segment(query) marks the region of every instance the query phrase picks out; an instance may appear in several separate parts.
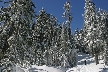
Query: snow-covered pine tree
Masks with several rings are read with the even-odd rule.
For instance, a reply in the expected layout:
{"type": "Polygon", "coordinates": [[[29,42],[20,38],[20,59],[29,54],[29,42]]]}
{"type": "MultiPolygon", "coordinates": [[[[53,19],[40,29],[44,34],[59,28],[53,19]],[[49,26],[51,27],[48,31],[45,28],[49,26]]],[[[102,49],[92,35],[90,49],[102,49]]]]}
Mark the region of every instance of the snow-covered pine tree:
{"type": "Polygon", "coordinates": [[[104,48],[106,47],[105,43],[106,45],[104,36],[106,32],[105,20],[104,22],[102,21],[106,19],[103,18],[103,13],[102,9],[99,8],[97,11],[96,15],[96,19],[97,19],[99,34],[98,32],[99,39],[101,40],[100,47],[99,45],[102,56],[103,54],[104,48]]]}
{"type": "Polygon", "coordinates": [[[85,7],[84,6],[85,11],[84,18],[84,25],[83,29],[85,36],[84,42],[85,44],[84,45],[86,46],[86,50],[90,51],[90,52],[92,55],[93,57],[95,55],[96,64],[100,63],[98,61],[98,55],[100,54],[98,54],[100,51],[99,44],[101,41],[98,36],[100,36],[98,34],[100,30],[99,29],[99,25],[98,27],[99,23],[98,25],[96,18],[96,13],[95,4],[89,0],[86,0],[85,7]]]}
{"type": "Polygon", "coordinates": [[[61,31],[57,23],[57,18],[55,16],[51,15],[51,25],[52,25],[52,28],[51,28],[51,48],[50,48],[50,57],[51,58],[50,61],[52,61],[52,63],[50,62],[51,65],[53,63],[54,66],[59,66],[60,64],[59,63],[60,62],[59,58],[60,56],[59,56],[59,49],[60,49],[60,32],[61,31]],[[52,58],[51,57],[52,57],[52,58]]]}
{"type": "Polygon", "coordinates": [[[84,9],[85,7],[84,21],[84,25],[83,29],[84,33],[84,38],[85,36],[84,42],[83,42],[86,48],[86,51],[88,48],[88,52],[90,49],[90,54],[91,52],[92,56],[96,56],[95,57],[96,64],[100,63],[98,61],[98,57],[99,53],[104,51],[104,48],[107,48],[105,46],[107,38],[106,40],[104,39],[108,37],[105,36],[107,36],[106,33],[107,35],[107,30],[106,25],[107,15],[105,11],[101,11],[100,9],[97,13],[96,11],[94,3],[89,0],[86,0],[85,6],[84,9]]]}
{"type": "Polygon", "coordinates": [[[99,25],[99,31],[100,29],[99,36],[99,37],[101,41],[99,48],[100,46],[100,51],[102,54],[103,57],[104,55],[104,61],[107,66],[108,64],[108,50],[107,52],[108,48],[107,46],[108,46],[107,44],[108,40],[108,26],[107,28],[108,22],[108,13],[106,11],[99,8],[98,12],[97,13],[97,21],[99,25]]]}
{"type": "Polygon", "coordinates": [[[0,21],[2,28],[0,35],[0,45],[1,53],[0,51],[1,55],[0,54],[1,58],[0,61],[0,66],[2,66],[1,72],[5,71],[6,72],[6,71],[10,72],[13,71],[12,68],[14,66],[12,62],[11,62],[7,56],[5,56],[6,52],[6,51],[9,47],[9,45],[7,39],[11,36],[13,32],[11,31],[13,31],[12,24],[9,23],[11,23],[9,13],[10,15],[9,11],[9,7],[5,7],[4,9],[3,5],[0,9],[0,21]]]}
{"type": "Polygon", "coordinates": [[[83,45],[83,32],[82,28],[79,32],[78,27],[75,31],[74,36],[75,44],[75,48],[78,49],[79,52],[89,53],[84,50],[85,49],[83,45]]]}
{"type": "MultiPolygon", "coordinates": [[[[96,13],[95,11],[95,4],[89,0],[85,0],[87,2],[85,3],[85,7],[84,7],[85,10],[83,16],[84,16],[84,25],[83,25],[83,31],[84,33],[83,34],[84,34],[84,41],[83,41],[83,44],[85,47],[86,48],[86,51],[89,51],[90,50],[90,52],[92,52],[91,50],[92,50],[92,45],[90,46],[89,42],[90,42],[90,40],[92,40],[90,37],[92,33],[91,31],[93,31],[93,25],[95,24],[93,22],[94,22],[94,19],[91,18],[94,18],[96,13]]],[[[93,53],[92,54],[93,55],[93,53]]],[[[93,44],[93,43],[92,44],[93,44]]]]}
{"type": "Polygon", "coordinates": [[[60,66],[67,67],[69,64],[67,60],[66,54],[68,50],[67,42],[67,38],[66,40],[67,36],[66,32],[67,34],[66,30],[66,26],[63,22],[62,26],[61,39],[61,46],[60,53],[62,57],[61,61],[62,59],[61,63],[62,62],[61,64],[63,64],[60,66]],[[64,63],[64,61],[65,61],[65,62],[64,63]],[[66,66],[66,64],[67,64],[67,65],[66,66]]]}
{"type": "Polygon", "coordinates": [[[32,47],[31,47],[34,59],[32,60],[34,60],[34,64],[39,65],[41,65],[41,60],[43,59],[42,56],[43,53],[41,52],[44,52],[44,44],[43,39],[44,41],[43,37],[44,39],[44,28],[43,30],[44,26],[44,23],[46,18],[44,17],[46,17],[46,13],[43,7],[42,10],[41,10],[39,15],[36,16],[36,24],[35,22],[32,26],[32,38],[33,40],[32,47]]]}
{"type": "Polygon", "coordinates": [[[32,47],[35,51],[35,53],[37,57],[35,57],[37,61],[37,63],[36,61],[37,65],[42,65],[46,63],[46,65],[49,65],[50,63],[49,59],[50,60],[49,56],[50,54],[49,55],[51,46],[52,38],[53,37],[52,34],[53,36],[52,32],[53,34],[52,30],[53,28],[52,23],[50,17],[51,15],[47,13],[46,12],[43,7],[42,10],[41,10],[39,15],[37,15],[36,20],[36,22],[33,26],[34,29],[32,30],[33,32],[33,45],[32,46],[34,47],[32,47]],[[38,51],[36,50],[40,49],[41,52],[39,56],[38,54],[38,51]]]}
{"type": "Polygon", "coordinates": [[[79,43],[80,39],[79,41],[80,37],[79,39],[79,34],[78,27],[75,31],[74,35],[75,45],[76,47],[74,48],[79,49],[80,53],[82,51],[79,43]]]}
{"type": "Polygon", "coordinates": [[[6,51],[9,48],[9,44],[8,43],[7,40],[11,34],[13,29],[11,25],[10,26],[8,21],[11,20],[9,18],[11,18],[9,17],[9,13],[8,12],[9,9],[7,7],[4,7],[3,6],[0,8],[0,25],[2,29],[0,29],[0,49],[1,49],[1,54],[3,55],[0,57],[3,58],[4,54],[6,53],[6,51]],[[4,25],[4,24],[6,24],[4,25]],[[8,22],[8,23],[7,22],[8,22]],[[5,26],[6,25],[6,26],[5,26]]]}
{"type": "MultiPolygon", "coordinates": [[[[106,47],[107,39],[107,29],[106,25],[108,24],[106,24],[107,18],[107,13],[106,12],[99,9],[100,10],[96,13],[95,17],[96,16],[95,18],[97,19],[94,19],[94,23],[95,23],[93,27],[94,32],[93,30],[92,33],[91,37],[93,38],[94,36],[94,38],[91,42],[93,43],[92,47],[93,45],[93,51],[95,55],[96,64],[98,64],[98,57],[100,53],[101,51],[101,53],[105,51],[104,50],[108,47],[106,47]],[[95,20],[96,20],[96,21],[95,22],[95,20]],[[93,35],[93,33],[94,33],[94,34],[93,35]]],[[[89,46],[91,44],[90,42],[89,46]]],[[[106,55],[106,57],[107,57],[107,56],[106,55]]]]}
{"type": "Polygon", "coordinates": [[[85,52],[85,46],[83,44],[84,37],[84,33],[82,29],[79,31],[79,40],[78,38],[79,42],[80,48],[83,53],[87,53],[89,52],[85,52]]]}
{"type": "Polygon", "coordinates": [[[64,21],[62,25],[61,40],[61,49],[60,49],[62,56],[63,60],[62,58],[63,62],[63,67],[66,67],[71,66],[71,67],[75,66],[76,58],[75,54],[74,56],[74,51],[73,51],[75,47],[74,48],[75,44],[74,46],[74,41],[72,40],[74,40],[71,32],[71,28],[70,25],[72,20],[71,11],[71,7],[70,2],[65,2],[67,3],[63,5],[65,6],[63,7],[65,11],[63,14],[63,16],[61,16],[65,19],[65,23],[64,21]]]}
{"type": "Polygon", "coordinates": [[[5,32],[9,32],[12,33],[7,35],[9,35],[7,39],[8,39],[9,45],[10,47],[8,48],[6,56],[8,56],[9,61],[13,62],[15,66],[16,63],[17,64],[21,64],[23,67],[23,61],[24,61],[27,63],[29,63],[25,61],[27,61],[28,60],[23,58],[25,57],[29,58],[27,54],[28,50],[29,49],[28,46],[28,41],[26,41],[28,37],[30,29],[30,24],[32,23],[34,15],[33,5],[34,5],[31,0],[25,1],[27,0],[12,0],[12,1],[6,9],[5,7],[5,11],[7,11],[3,13],[6,13],[7,12],[6,18],[5,16],[4,18],[4,22],[6,22],[2,25],[7,29],[9,30],[5,32]],[[12,30],[10,29],[15,28],[12,30]],[[9,31],[11,30],[12,32],[9,31]],[[24,54],[25,52],[26,54],[24,54]]]}

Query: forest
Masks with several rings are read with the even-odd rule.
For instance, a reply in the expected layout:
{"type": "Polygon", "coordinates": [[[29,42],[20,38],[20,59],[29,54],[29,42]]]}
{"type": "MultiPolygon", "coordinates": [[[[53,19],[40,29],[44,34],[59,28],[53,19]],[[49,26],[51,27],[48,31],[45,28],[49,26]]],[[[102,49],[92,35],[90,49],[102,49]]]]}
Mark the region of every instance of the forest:
{"type": "Polygon", "coordinates": [[[81,30],[77,29],[76,29],[74,34],[72,33],[71,24],[73,18],[71,10],[72,7],[68,1],[65,3],[63,7],[64,11],[62,16],[65,20],[61,23],[59,23],[57,19],[54,15],[47,13],[43,7],[39,12],[39,14],[36,14],[35,9],[36,7],[32,1],[33,0],[10,0],[7,2],[3,1],[5,0],[0,0],[1,3],[8,4],[7,8],[3,6],[0,8],[0,67],[1,67],[0,71],[3,72],[14,72],[13,69],[14,66],[19,65],[19,66],[27,68],[31,65],[36,65],[40,66],[44,65],[51,66],[59,66],[67,68],[70,67],[74,67],[78,64],[77,63],[76,57],[78,52],[81,52],[92,55],[92,57],[96,57],[95,58],[96,65],[99,64],[99,56],[101,56],[104,61],[105,65],[108,65],[108,12],[102,9],[98,8],[96,8],[95,4],[90,0],[85,0],[84,15],[83,13],[84,21],[83,26],[81,30]]]}

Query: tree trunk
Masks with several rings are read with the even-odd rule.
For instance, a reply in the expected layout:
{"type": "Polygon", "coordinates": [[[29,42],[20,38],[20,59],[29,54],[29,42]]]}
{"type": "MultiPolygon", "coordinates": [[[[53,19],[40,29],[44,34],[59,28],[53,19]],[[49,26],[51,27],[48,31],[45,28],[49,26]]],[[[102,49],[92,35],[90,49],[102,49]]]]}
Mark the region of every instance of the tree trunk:
{"type": "Polygon", "coordinates": [[[95,57],[96,65],[99,64],[98,58],[98,54],[96,52],[95,57]]]}
{"type": "Polygon", "coordinates": [[[46,65],[48,66],[48,55],[47,57],[47,61],[46,65]]]}
{"type": "Polygon", "coordinates": [[[1,51],[0,56],[0,62],[3,58],[3,53],[1,51]]]}
{"type": "Polygon", "coordinates": [[[91,53],[92,57],[94,57],[94,53],[91,53]]]}

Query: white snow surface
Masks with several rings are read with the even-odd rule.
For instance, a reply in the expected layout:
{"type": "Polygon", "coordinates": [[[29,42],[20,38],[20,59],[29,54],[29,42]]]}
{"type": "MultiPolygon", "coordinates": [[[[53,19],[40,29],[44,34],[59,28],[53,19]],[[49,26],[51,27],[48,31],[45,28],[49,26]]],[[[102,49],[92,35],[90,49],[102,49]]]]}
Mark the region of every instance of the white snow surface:
{"type": "Polygon", "coordinates": [[[26,69],[22,68],[16,67],[16,72],[66,72],[66,69],[65,69],[58,67],[49,67],[45,65],[42,66],[32,65],[31,68],[26,69]]]}
{"type": "Polygon", "coordinates": [[[16,68],[16,72],[108,72],[108,66],[105,66],[103,61],[100,56],[99,60],[99,64],[97,65],[96,66],[94,58],[90,57],[92,56],[87,54],[81,53],[79,53],[77,57],[78,63],[76,64],[78,65],[72,68],[67,68],[69,69],[58,67],[50,67],[45,65],[41,66],[33,65],[29,68],[25,69],[27,68],[22,68],[18,66],[16,68]],[[84,63],[85,59],[87,64],[85,65],[84,63]]]}
{"type": "Polygon", "coordinates": [[[101,55],[99,58],[99,64],[96,65],[94,57],[93,57],[90,55],[82,53],[79,53],[77,57],[78,62],[76,67],[71,68],[66,71],[67,72],[108,72],[108,66],[104,65],[104,63],[102,59],[101,60],[101,55]],[[85,61],[84,63],[85,59],[87,64],[85,66],[85,61]]]}

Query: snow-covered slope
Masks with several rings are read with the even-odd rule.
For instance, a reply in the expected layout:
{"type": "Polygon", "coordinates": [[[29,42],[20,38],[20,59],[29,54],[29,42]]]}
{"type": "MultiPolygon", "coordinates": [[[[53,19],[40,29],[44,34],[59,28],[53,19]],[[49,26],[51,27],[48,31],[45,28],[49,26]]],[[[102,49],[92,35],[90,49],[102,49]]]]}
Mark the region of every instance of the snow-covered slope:
{"type": "Polygon", "coordinates": [[[103,62],[103,59],[102,61],[100,57],[99,62],[98,66],[97,64],[96,66],[95,62],[94,58],[93,58],[89,55],[83,53],[79,53],[77,57],[78,63],[76,64],[79,64],[75,67],[69,69],[65,72],[108,72],[108,66],[105,66],[103,62]],[[85,59],[87,64],[85,66],[85,61],[84,63],[85,59]]]}
{"type": "Polygon", "coordinates": [[[89,55],[83,53],[79,53],[77,57],[78,62],[76,67],[71,68],[67,69],[59,67],[49,67],[45,65],[41,66],[32,65],[30,68],[24,69],[26,68],[21,68],[18,66],[14,69],[16,69],[16,72],[108,72],[108,66],[105,66],[103,62],[103,59],[102,61],[100,57],[99,62],[98,66],[97,64],[96,66],[95,62],[94,58],[93,58],[89,55]],[[84,63],[85,59],[87,64],[85,66],[85,61],[84,63]]]}

